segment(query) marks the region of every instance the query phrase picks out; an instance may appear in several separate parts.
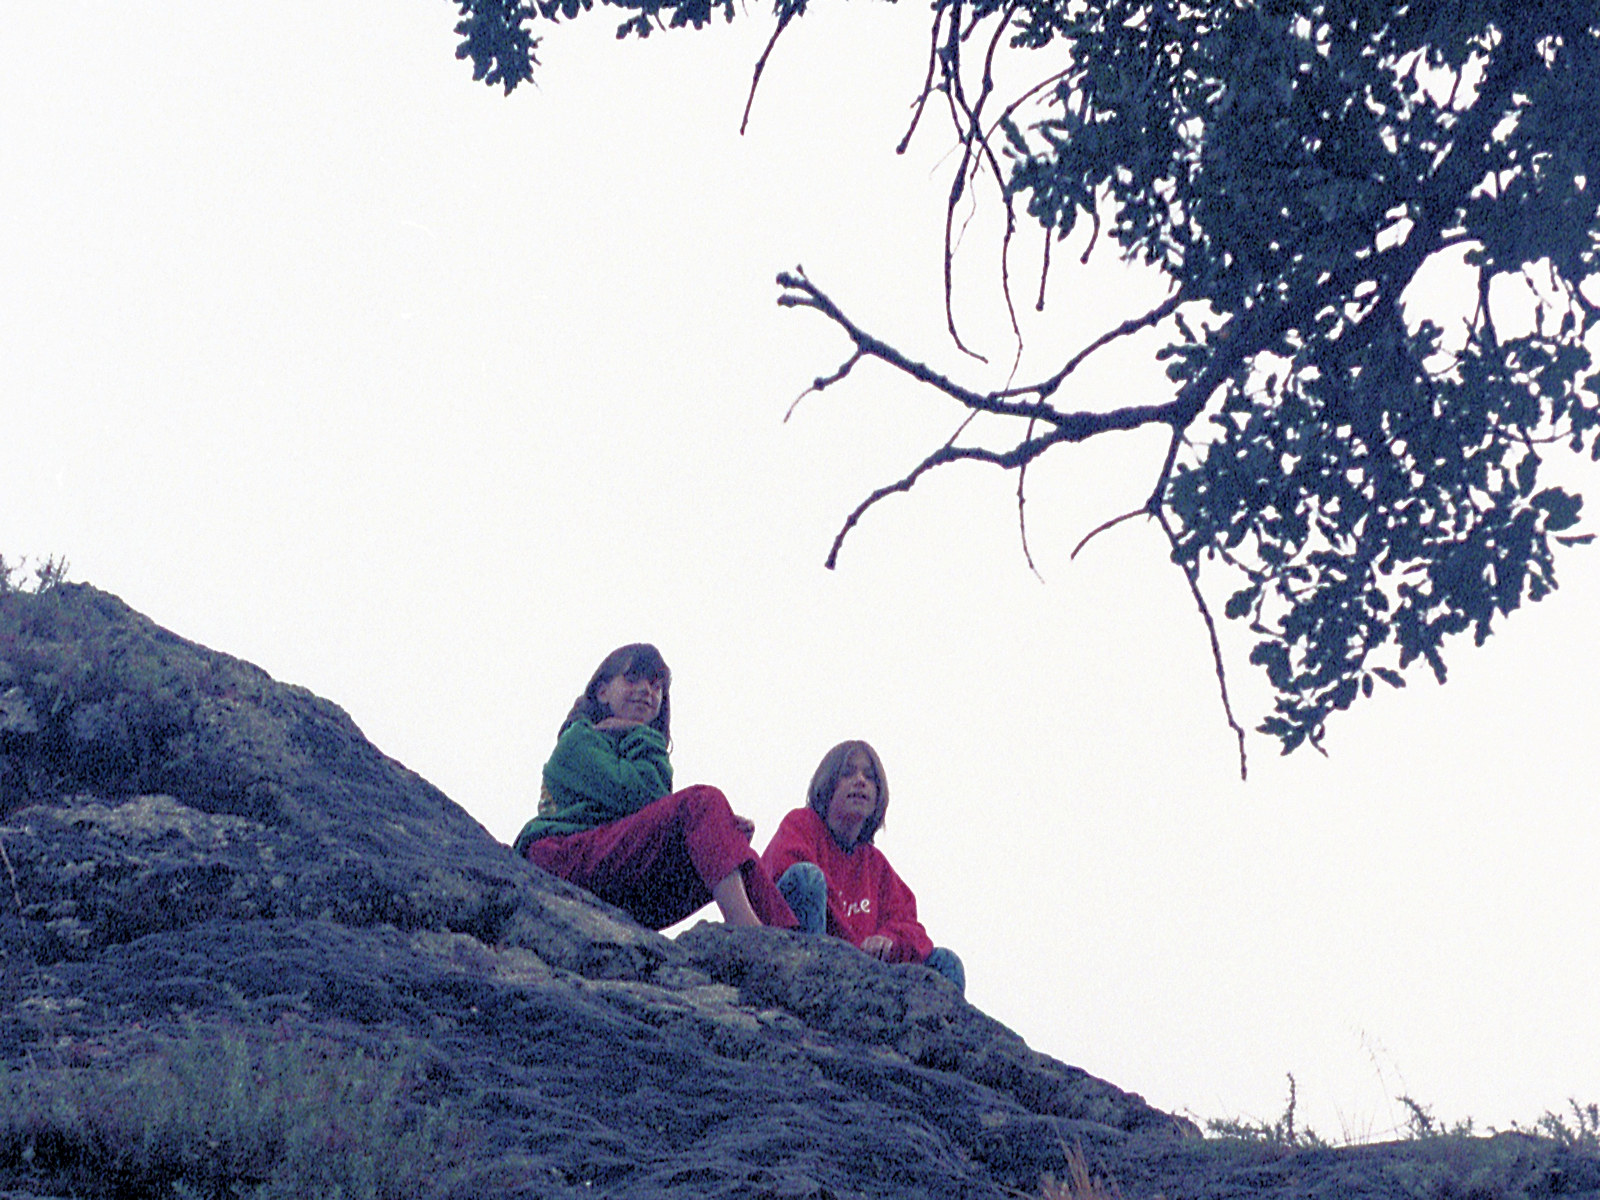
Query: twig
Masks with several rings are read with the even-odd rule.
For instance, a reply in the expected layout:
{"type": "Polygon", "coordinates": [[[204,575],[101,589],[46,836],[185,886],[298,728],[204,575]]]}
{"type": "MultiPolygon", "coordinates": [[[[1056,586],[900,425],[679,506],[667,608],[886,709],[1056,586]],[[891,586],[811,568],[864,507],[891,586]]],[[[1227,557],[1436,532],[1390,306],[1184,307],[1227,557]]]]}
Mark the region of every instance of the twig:
{"type": "MultiPolygon", "coordinates": [[[[1025,462],[1018,468],[1017,500],[1019,532],[1022,550],[1028,567],[1040,582],[1044,582],[1042,574],[1038,570],[1032,557],[1028,539],[1025,514],[1025,482],[1029,463],[1025,462]]],[[[1032,437],[1035,420],[1031,418],[1026,431],[1025,440],[1032,437]]]]}
{"type": "Polygon", "coordinates": [[[1050,230],[1047,226],[1045,233],[1039,288],[1035,309],[1038,312],[1043,312],[1045,308],[1046,285],[1050,266],[1051,243],[1050,230]]]}
{"type": "Polygon", "coordinates": [[[1090,211],[1091,223],[1091,237],[1080,259],[1080,265],[1087,265],[1099,238],[1101,230],[1101,218],[1097,207],[1090,211]]]}
{"type": "Polygon", "coordinates": [[[838,556],[847,535],[869,508],[889,495],[909,491],[921,475],[934,468],[952,462],[966,460],[985,462],[1011,470],[1039,454],[1050,445],[1064,439],[1059,430],[1021,444],[1009,451],[1000,452],[978,447],[959,447],[948,442],[926,457],[902,479],[877,489],[858,505],[847,518],[836,536],[824,565],[829,570],[835,569],[838,556]]]}
{"type": "Polygon", "coordinates": [[[1155,484],[1145,504],[1145,510],[1155,516],[1161,511],[1165,489],[1175,466],[1178,449],[1182,439],[1182,429],[1174,426],[1167,453],[1155,484]]]}
{"type": "Polygon", "coordinates": [[[914,112],[911,122],[896,149],[896,155],[903,155],[907,149],[929,98],[933,90],[933,75],[938,58],[939,36],[944,10],[939,8],[936,12],[935,22],[932,28],[927,71],[923,86],[917,99],[914,103],[914,112]]]}
{"type": "Polygon", "coordinates": [[[798,10],[794,7],[787,7],[780,14],[777,26],[771,38],[759,58],[755,66],[752,80],[739,130],[741,137],[746,132],[754,97],[768,59],[779,38],[798,10]]]}
{"type": "Polygon", "coordinates": [[[0,861],[3,861],[10,883],[19,916],[23,914],[23,905],[21,899],[16,876],[9,856],[5,848],[3,839],[0,839],[0,861]]]}
{"type": "Polygon", "coordinates": [[[984,136],[987,141],[1004,121],[1008,119],[1026,102],[1041,91],[1069,75],[1073,68],[1069,67],[1050,75],[1024,92],[1004,110],[984,136]]]}
{"type": "Polygon", "coordinates": [[[1074,560],[1082,549],[1096,536],[1127,520],[1140,516],[1146,516],[1150,515],[1147,505],[1120,515],[1103,522],[1085,535],[1075,547],[1069,556],[1069,560],[1074,560]]]}
{"type": "Polygon", "coordinates": [[[894,493],[909,491],[919,476],[936,466],[952,459],[943,451],[939,451],[925,459],[905,477],[893,484],[881,487],[873,492],[851,512],[835,537],[824,565],[827,570],[834,570],[844,539],[866,511],[880,500],[894,493]]]}
{"type": "Polygon", "coordinates": [[[982,110],[994,88],[992,64],[1001,38],[1011,22],[1016,8],[1015,0],[1005,9],[990,41],[984,63],[983,87],[978,101],[970,113],[970,137],[977,137],[981,155],[988,165],[1004,200],[1007,229],[1002,240],[1000,256],[1003,298],[1017,348],[1012,367],[1013,375],[1020,362],[1023,341],[1011,288],[1009,272],[1009,249],[1017,225],[1013,199],[1007,192],[1004,176],[989,140],[978,136],[982,110]]]}
{"type": "MultiPolygon", "coordinates": [[[[908,358],[886,343],[862,330],[846,317],[836,304],[798,269],[793,273],[786,272],[778,274],[777,283],[792,294],[781,294],[776,302],[783,307],[813,307],[842,328],[862,353],[882,360],[923,382],[928,383],[968,407],[1025,416],[1039,406],[1033,406],[1001,407],[984,395],[965,388],[923,364],[908,358]]],[[[1038,414],[1046,420],[1061,416],[1047,405],[1048,413],[1038,414]]]]}
{"type": "Polygon", "coordinates": [[[945,219],[943,264],[944,299],[948,331],[957,349],[986,364],[988,358],[966,346],[957,330],[953,309],[953,267],[955,211],[966,190],[968,170],[973,158],[973,111],[965,99],[960,72],[960,7],[963,0],[951,0],[951,19],[944,52],[941,58],[941,70],[944,87],[951,110],[952,123],[961,135],[962,155],[952,181],[945,219]],[[964,114],[968,119],[964,128],[962,119],[964,114]]]}
{"type": "Polygon", "coordinates": [[[828,376],[816,378],[813,383],[798,395],[786,411],[783,422],[787,423],[800,402],[809,394],[817,393],[845,378],[864,355],[864,351],[858,347],[852,355],[835,371],[828,376]]]}
{"type": "Polygon", "coordinates": [[[1245,732],[1235,719],[1229,698],[1222,655],[1214,621],[1198,585],[1198,569],[1182,558],[1176,535],[1169,522],[1163,509],[1159,509],[1153,514],[1167,536],[1173,551],[1173,559],[1182,571],[1207,629],[1221,701],[1228,726],[1234,731],[1238,742],[1241,780],[1247,780],[1247,763],[1245,732]]]}
{"type": "Polygon", "coordinates": [[[1183,293],[1180,287],[1155,308],[1139,317],[1129,318],[1113,329],[1101,335],[1067,362],[1056,374],[1039,384],[998,394],[1003,396],[1028,392],[1047,398],[1091,355],[1117,339],[1139,332],[1158,323],[1176,310],[1182,302],[1183,293]]]}

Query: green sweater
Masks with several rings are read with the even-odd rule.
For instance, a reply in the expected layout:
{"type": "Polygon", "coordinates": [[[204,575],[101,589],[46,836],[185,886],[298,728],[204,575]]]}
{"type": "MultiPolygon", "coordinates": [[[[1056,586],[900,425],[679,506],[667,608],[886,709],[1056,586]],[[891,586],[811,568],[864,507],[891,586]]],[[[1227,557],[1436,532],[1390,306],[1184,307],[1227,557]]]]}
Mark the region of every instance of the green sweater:
{"type": "Polygon", "coordinates": [[[564,730],[542,772],[542,785],[537,814],[519,833],[513,848],[521,856],[530,842],[548,836],[568,834],[595,828],[633,813],[672,791],[672,774],[665,737],[652,726],[640,725],[621,730],[600,731],[587,719],[579,718],[564,730]]]}

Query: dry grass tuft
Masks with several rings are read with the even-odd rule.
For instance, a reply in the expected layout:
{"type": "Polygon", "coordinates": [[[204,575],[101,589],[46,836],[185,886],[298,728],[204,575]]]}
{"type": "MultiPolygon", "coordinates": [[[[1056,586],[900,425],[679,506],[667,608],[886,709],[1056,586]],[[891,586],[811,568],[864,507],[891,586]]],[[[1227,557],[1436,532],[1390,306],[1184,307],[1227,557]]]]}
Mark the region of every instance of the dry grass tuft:
{"type": "Polygon", "coordinates": [[[1040,1193],[1042,1200],[1121,1200],[1120,1190],[1114,1182],[1092,1176],[1080,1148],[1075,1146],[1067,1151],[1067,1172],[1065,1181],[1058,1180],[1052,1175],[1044,1175],[1040,1181],[1040,1193]]]}

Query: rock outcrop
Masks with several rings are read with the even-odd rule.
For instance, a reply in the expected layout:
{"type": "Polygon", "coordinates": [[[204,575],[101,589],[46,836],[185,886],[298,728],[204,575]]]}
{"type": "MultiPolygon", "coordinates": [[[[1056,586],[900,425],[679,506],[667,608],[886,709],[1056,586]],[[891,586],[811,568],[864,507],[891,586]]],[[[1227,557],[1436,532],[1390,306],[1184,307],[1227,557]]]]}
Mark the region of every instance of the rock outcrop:
{"type": "MultiPolygon", "coordinates": [[[[294,1071],[337,1092],[318,1064],[392,1065],[366,1107],[385,1106],[399,1145],[416,1149],[427,1170],[397,1175],[400,1150],[372,1166],[370,1194],[666,1197],[994,1197],[1039,1191],[1042,1178],[1067,1176],[1069,1152],[1133,1197],[1430,1195],[1482,1176],[1484,1159],[1450,1163],[1424,1145],[1394,1148],[1370,1170],[1353,1151],[1295,1154],[1202,1142],[1192,1124],[1032,1049],[926,969],[887,967],[836,941],[703,923],[673,941],[517,859],[437,789],[375,749],[339,708],[252,666],[180,639],[88,585],[60,585],[40,594],[0,595],[0,1073],[0,1195],[238,1195],[273,1178],[269,1158],[291,1152],[289,1132],[254,1142],[212,1130],[204,1148],[149,1148],[178,1127],[171,1113],[140,1128],[137,1107],[210,1071],[225,1083],[197,1101],[224,1114],[288,1089],[269,1068],[290,1053],[294,1071]],[[108,1126],[144,1140],[140,1151],[105,1145],[108,1126]],[[93,1111],[100,1093],[117,1096],[117,1124],[93,1111]]],[[[1594,1193],[1600,1171],[1590,1160],[1532,1141],[1495,1150],[1496,1184],[1594,1193]]]]}

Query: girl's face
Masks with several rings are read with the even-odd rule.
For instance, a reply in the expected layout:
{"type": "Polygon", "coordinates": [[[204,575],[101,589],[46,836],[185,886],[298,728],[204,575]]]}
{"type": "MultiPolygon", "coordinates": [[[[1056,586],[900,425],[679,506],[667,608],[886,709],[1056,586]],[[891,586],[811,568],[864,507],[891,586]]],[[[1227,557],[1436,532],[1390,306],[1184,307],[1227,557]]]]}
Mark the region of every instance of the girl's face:
{"type": "Polygon", "coordinates": [[[609,715],[626,721],[647,724],[655,720],[660,712],[664,695],[663,681],[625,672],[615,675],[604,681],[596,691],[596,698],[609,715]]]}
{"type": "Polygon", "coordinates": [[[826,824],[835,837],[845,845],[853,844],[864,826],[876,810],[878,798],[878,783],[869,757],[861,748],[855,748],[849,754],[828,805],[826,824]]]}

